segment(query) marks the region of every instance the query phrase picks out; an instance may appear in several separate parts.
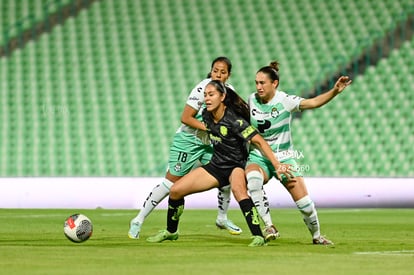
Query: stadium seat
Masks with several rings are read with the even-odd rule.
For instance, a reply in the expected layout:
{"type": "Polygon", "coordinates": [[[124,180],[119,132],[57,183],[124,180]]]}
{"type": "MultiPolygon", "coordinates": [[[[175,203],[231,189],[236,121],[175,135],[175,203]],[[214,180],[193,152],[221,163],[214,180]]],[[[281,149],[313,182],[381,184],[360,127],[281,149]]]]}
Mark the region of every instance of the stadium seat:
{"type": "MultiPolygon", "coordinates": [[[[3,90],[0,104],[7,115],[2,123],[7,130],[7,138],[0,147],[0,152],[7,152],[0,168],[0,176],[36,175],[41,176],[89,176],[159,176],[164,174],[170,142],[179,123],[180,115],[189,91],[208,71],[211,59],[218,55],[226,55],[232,58],[234,66],[231,81],[244,98],[254,90],[254,75],[258,68],[275,59],[281,63],[281,89],[303,96],[323,79],[363,50],[363,46],[368,45],[395,27],[412,5],[411,0],[391,1],[311,1],[301,0],[293,2],[277,1],[270,6],[265,0],[251,1],[225,1],[220,8],[221,20],[216,21],[217,8],[207,1],[200,1],[197,6],[191,1],[96,1],[88,8],[16,51],[7,59],[1,59],[0,84],[3,90]],[[276,15],[273,10],[275,6],[284,12],[276,15]],[[335,10],[340,16],[330,16],[335,10]]],[[[305,112],[293,122],[294,144],[305,153],[305,161],[312,165],[309,176],[357,176],[388,175],[380,163],[388,156],[396,162],[412,158],[413,152],[409,147],[400,146],[398,155],[391,150],[393,145],[381,136],[385,133],[397,144],[404,144],[400,136],[413,137],[413,124],[407,119],[392,119],[396,113],[401,118],[414,116],[411,106],[414,61],[413,41],[407,41],[400,49],[361,76],[356,76],[352,85],[348,90],[322,109],[305,112]]],[[[17,5],[12,1],[1,1],[1,31],[28,16],[29,10],[36,19],[44,16],[44,1],[37,0],[17,5]]],[[[389,166],[395,176],[414,175],[407,166],[389,166]]],[[[47,10],[51,13],[57,5],[47,10]]],[[[62,5],[71,2],[61,0],[62,5]]]]}

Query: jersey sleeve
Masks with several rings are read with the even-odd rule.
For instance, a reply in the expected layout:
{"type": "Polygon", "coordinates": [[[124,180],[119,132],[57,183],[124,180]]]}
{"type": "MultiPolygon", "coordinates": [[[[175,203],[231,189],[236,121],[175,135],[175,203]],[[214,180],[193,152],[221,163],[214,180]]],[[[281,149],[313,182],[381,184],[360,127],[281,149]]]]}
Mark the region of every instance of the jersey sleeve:
{"type": "Polygon", "coordinates": [[[197,111],[199,111],[204,101],[204,91],[205,87],[210,81],[210,79],[205,79],[202,81],[193,88],[188,97],[186,103],[188,105],[197,111]]]}
{"type": "Polygon", "coordinates": [[[300,102],[305,99],[304,98],[294,95],[290,95],[286,94],[286,96],[284,99],[284,105],[286,109],[290,112],[300,112],[300,102]]]}
{"type": "Polygon", "coordinates": [[[237,135],[247,141],[248,141],[254,136],[259,133],[257,131],[257,130],[245,120],[241,118],[238,118],[238,119],[234,121],[234,128],[237,135]]]}

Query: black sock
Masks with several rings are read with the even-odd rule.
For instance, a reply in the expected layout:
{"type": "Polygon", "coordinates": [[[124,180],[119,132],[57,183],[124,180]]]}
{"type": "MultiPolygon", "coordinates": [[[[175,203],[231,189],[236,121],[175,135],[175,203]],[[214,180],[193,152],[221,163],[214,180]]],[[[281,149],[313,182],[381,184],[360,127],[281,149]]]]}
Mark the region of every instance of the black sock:
{"type": "Polygon", "coordinates": [[[254,204],[250,198],[249,199],[245,199],[240,201],[239,204],[242,211],[243,215],[245,218],[251,232],[253,236],[263,236],[260,226],[260,222],[259,217],[257,210],[254,205],[254,204]]]}
{"type": "Polygon", "coordinates": [[[169,199],[168,204],[167,219],[167,229],[170,233],[174,233],[177,232],[179,220],[184,208],[184,199],[174,200],[170,198],[169,199]]]}

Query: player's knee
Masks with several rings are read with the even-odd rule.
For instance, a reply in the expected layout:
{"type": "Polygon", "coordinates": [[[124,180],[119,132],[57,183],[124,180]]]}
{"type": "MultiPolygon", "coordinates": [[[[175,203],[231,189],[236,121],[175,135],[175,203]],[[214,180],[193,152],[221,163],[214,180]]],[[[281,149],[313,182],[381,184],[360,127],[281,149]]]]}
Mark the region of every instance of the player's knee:
{"type": "Polygon", "coordinates": [[[176,200],[180,199],[184,196],[183,195],[179,187],[175,185],[172,185],[170,189],[169,196],[171,199],[176,200]]]}
{"type": "Polygon", "coordinates": [[[258,171],[251,171],[246,174],[247,183],[247,187],[250,192],[253,191],[255,191],[262,190],[264,181],[263,175],[258,171]]]}

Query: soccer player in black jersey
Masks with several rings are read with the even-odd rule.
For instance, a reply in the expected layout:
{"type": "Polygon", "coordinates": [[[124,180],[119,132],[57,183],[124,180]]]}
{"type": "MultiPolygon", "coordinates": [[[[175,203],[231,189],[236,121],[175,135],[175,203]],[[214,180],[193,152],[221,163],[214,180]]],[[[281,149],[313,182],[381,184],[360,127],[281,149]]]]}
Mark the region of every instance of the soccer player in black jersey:
{"type": "Polygon", "coordinates": [[[230,185],[234,196],[238,202],[251,232],[253,236],[249,246],[264,246],[266,243],[261,230],[257,211],[247,192],[247,188],[244,171],[248,155],[248,148],[249,142],[255,144],[272,163],[279,176],[283,174],[288,177],[292,176],[290,165],[281,164],[274,156],[270,147],[267,143],[249,123],[249,111],[247,103],[242,99],[231,89],[224,86],[220,81],[212,80],[205,88],[204,95],[206,107],[202,114],[205,125],[214,149],[214,153],[209,163],[194,170],[179,180],[171,187],[167,215],[167,229],[161,231],[156,235],[146,240],[150,242],[161,242],[165,240],[178,240],[178,222],[184,208],[184,196],[211,189],[230,185]]]}
{"type": "MultiPolygon", "coordinates": [[[[206,129],[202,119],[202,111],[204,108],[204,90],[206,85],[212,80],[218,80],[233,89],[227,80],[231,77],[232,65],[230,59],[224,56],[219,56],[212,61],[210,70],[206,78],[197,84],[191,91],[187,98],[181,117],[181,124],[174,135],[169,152],[167,171],[163,180],[152,189],[145,200],[139,212],[130,222],[130,227],[128,233],[129,238],[134,239],[139,239],[141,228],[148,216],[158,204],[168,196],[171,186],[182,177],[191,171],[197,163],[205,164],[209,162],[212,156],[213,151],[209,140],[206,134],[206,129]]],[[[230,234],[237,235],[241,234],[242,230],[227,217],[227,213],[230,203],[230,199],[231,193],[230,186],[217,189],[218,207],[217,217],[215,223],[218,228],[227,230],[230,234]]]]}

